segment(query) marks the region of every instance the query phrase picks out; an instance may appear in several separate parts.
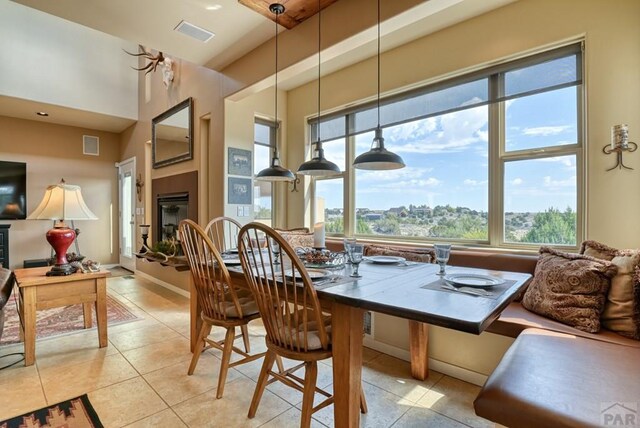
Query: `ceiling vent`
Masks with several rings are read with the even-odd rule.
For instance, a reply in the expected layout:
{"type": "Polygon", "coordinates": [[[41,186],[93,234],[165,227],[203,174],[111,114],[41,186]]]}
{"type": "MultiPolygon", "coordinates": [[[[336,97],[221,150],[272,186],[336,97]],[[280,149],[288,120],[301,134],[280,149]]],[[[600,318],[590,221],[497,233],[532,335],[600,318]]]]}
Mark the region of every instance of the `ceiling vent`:
{"type": "Polygon", "coordinates": [[[190,23],[183,20],[174,28],[174,30],[203,42],[207,42],[214,37],[214,33],[190,23]]]}
{"type": "Polygon", "coordinates": [[[99,137],[86,135],[83,135],[83,154],[86,155],[99,156],[99,137]]]}

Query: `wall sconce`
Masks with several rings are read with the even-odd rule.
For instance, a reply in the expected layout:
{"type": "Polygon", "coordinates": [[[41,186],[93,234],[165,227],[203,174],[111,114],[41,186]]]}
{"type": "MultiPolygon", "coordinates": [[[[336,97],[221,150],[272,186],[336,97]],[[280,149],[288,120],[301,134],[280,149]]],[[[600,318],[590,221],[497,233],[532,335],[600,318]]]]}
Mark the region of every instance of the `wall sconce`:
{"type": "Polygon", "coordinates": [[[607,154],[616,153],[617,155],[617,160],[616,165],[611,168],[607,169],[608,172],[616,168],[633,170],[633,168],[627,167],[623,162],[623,152],[632,152],[636,151],[638,147],[636,143],[629,141],[628,130],[628,125],[624,124],[612,126],[611,143],[603,147],[603,153],[607,154]]]}
{"type": "Polygon", "coordinates": [[[290,192],[299,192],[298,187],[297,189],[298,183],[299,185],[301,181],[297,174],[295,174],[295,179],[291,181],[290,181],[287,183],[292,185],[292,188],[290,192]]]}
{"type": "Polygon", "coordinates": [[[138,176],[136,180],[136,190],[138,201],[138,202],[142,202],[142,189],[144,185],[144,183],[142,180],[141,174],[138,174],[138,176]]]}

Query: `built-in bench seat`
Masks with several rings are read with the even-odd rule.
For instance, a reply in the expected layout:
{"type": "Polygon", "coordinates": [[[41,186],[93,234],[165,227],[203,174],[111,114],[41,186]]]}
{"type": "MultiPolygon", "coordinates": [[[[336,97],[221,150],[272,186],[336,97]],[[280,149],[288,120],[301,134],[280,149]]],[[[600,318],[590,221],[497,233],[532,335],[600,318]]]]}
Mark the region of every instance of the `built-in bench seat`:
{"type": "Polygon", "coordinates": [[[614,424],[614,420],[626,422],[628,417],[637,418],[636,408],[640,395],[640,346],[629,346],[541,329],[528,328],[520,334],[489,378],[473,404],[478,415],[504,426],[528,428],[551,427],[600,427],[607,421],[609,426],[628,426],[620,423],[614,424]]]}

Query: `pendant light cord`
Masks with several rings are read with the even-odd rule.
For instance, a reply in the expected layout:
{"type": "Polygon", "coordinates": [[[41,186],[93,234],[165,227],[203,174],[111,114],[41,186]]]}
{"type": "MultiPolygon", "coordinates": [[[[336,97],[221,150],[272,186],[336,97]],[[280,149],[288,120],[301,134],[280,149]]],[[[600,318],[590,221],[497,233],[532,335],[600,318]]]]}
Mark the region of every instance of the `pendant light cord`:
{"type": "Polygon", "coordinates": [[[380,128],[380,18],[380,0],[377,0],[377,128],[380,128]]]}
{"type": "Polygon", "coordinates": [[[275,45],[276,43],[275,52],[275,97],[275,117],[274,121],[275,129],[275,137],[273,155],[274,159],[279,157],[278,148],[278,136],[279,132],[278,111],[278,18],[281,12],[277,11],[275,13],[276,16],[275,21],[275,45]]]}
{"type": "Polygon", "coordinates": [[[317,124],[318,128],[317,135],[316,151],[318,151],[318,156],[322,158],[322,154],[320,151],[322,147],[320,132],[321,128],[320,116],[321,102],[321,0],[318,0],[318,103],[317,124]]]}

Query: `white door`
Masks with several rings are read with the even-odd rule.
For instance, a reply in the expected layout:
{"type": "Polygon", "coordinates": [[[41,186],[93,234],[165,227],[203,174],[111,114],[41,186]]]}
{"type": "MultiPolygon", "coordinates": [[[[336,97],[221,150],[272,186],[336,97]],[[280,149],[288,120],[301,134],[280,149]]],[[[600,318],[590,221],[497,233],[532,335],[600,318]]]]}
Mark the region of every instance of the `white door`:
{"type": "Polygon", "coordinates": [[[119,247],[119,263],[122,267],[135,272],[135,258],[134,254],[137,250],[135,246],[135,175],[136,163],[134,157],[118,164],[119,190],[119,228],[120,232],[119,247]]]}

